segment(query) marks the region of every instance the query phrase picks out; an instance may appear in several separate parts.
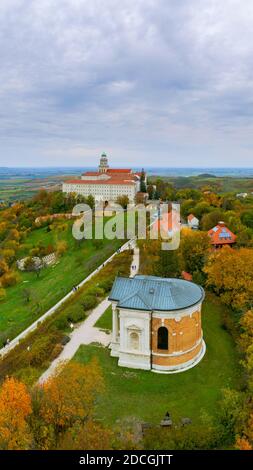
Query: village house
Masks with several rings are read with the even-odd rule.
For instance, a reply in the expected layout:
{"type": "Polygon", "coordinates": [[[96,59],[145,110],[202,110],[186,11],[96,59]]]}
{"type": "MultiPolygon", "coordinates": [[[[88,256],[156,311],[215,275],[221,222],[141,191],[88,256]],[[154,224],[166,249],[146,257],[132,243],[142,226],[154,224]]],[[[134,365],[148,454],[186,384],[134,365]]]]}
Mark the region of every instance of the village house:
{"type": "Polygon", "coordinates": [[[198,229],[199,227],[199,219],[195,216],[193,215],[195,214],[190,214],[190,216],[189,214],[187,218],[188,226],[192,229],[198,229]]]}
{"type": "Polygon", "coordinates": [[[227,228],[225,223],[221,220],[217,225],[207,232],[211,240],[211,244],[212,244],[214,248],[220,248],[225,245],[233,245],[236,241],[237,236],[227,228]]]}

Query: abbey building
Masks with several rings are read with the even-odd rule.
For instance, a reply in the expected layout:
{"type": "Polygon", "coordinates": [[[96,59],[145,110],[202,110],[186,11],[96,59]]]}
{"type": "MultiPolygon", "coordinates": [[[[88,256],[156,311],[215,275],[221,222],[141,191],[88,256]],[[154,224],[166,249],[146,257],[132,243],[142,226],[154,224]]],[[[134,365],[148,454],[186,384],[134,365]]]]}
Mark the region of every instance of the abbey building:
{"type": "MultiPolygon", "coordinates": [[[[100,163],[96,172],[87,172],[81,175],[81,179],[76,179],[65,181],[62,189],[64,193],[75,193],[87,197],[92,194],[96,201],[102,201],[107,202],[112,201],[116,201],[118,197],[124,195],[128,196],[130,202],[134,202],[136,194],[141,190],[141,173],[133,171],[134,170],[127,168],[113,169],[109,167],[108,159],[105,153],[103,153],[100,159],[100,163]]],[[[144,174],[144,181],[146,184],[146,177],[144,174]]]]}

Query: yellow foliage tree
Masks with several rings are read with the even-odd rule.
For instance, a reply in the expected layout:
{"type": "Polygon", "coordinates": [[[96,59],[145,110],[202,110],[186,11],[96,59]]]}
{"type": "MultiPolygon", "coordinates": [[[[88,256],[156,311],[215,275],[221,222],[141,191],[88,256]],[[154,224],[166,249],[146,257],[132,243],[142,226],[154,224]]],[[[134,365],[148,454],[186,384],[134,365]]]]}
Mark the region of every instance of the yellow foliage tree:
{"type": "Polygon", "coordinates": [[[25,385],[13,378],[7,378],[0,389],[0,448],[3,450],[24,450],[29,448],[31,439],[26,419],[32,413],[31,402],[31,398],[27,390],[25,385]]]}
{"type": "Polygon", "coordinates": [[[39,415],[43,422],[42,429],[46,425],[53,431],[54,441],[44,445],[57,446],[64,433],[75,425],[82,425],[93,417],[95,401],[98,395],[103,389],[104,385],[100,367],[96,359],[85,365],[73,362],[68,364],[64,367],[54,376],[36,390],[40,397],[37,401],[39,409],[39,415]]]}
{"type": "Polygon", "coordinates": [[[207,285],[213,288],[215,292],[219,295],[221,299],[226,305],[231,305],[234,309],[242,310],[251,306],[253,295],[253,250],[245,248],[242,248],[238,250],[231,249],[230,247],[223,247],[222,249],[215,252],[210,256],[204,270],[207,275],[207,285]]]}

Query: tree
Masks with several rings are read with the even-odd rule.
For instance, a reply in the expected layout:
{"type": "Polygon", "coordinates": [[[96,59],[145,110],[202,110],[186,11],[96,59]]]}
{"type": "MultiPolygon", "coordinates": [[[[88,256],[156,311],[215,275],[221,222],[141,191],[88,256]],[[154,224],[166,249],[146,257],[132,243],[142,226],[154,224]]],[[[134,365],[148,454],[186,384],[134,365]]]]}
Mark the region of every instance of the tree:
{"type": "Polygon", "coordinates": [[[150,185],[147,186],[147,190],[149,197],[149,199],[153,199],[154,195],[154,186],[150,184],[150,185]]]}
{"type": "Polygon", "coordinates": [[[0,277],[4,275],[4,274],[8,272],[9,268],[9,267],[6,261],[4,260],[0,260],[0,277]]]}
{"type": "Polygon", "coordinates": [[[61,240],[57,242],[56,250],[58,255],[61,256],[67,251],[68,247],[68,245],[66,241],[65,240],[61,240]]]}
{"type": "Polygon", "coordinates": [[[31,441],[31,437],[27,421],[28,416],[32,413],[31,402],[31,398],[24,384],[13,378],[7,378],[0,389],[0,448],[3,450],[24,450],[29,448],[31,441]]]}
{"type": "Polygon", "coordinates": [[[238,310],[243,310],[246,308],[251,308],[253,296],[253,250],[246,248],[241,248],[238,250],[231,249],[230,247],[224,247],[210,255],[204,270],[207,275],[207,285],[215,291],[226,305],[229,305],[238,310]]]}
{"type": "Polygon", "coordinates": [[[146,177],[145,179],[145,173],[144,169],[142,169],[140,179],[140,191],[145,193],[147,190],[146,184],[145,181],[146,177]]]}
{"type": "Polygon", "coordinates": [[[36,430],[36,438],[38,446],[45,445],[57,447],[60,439],[66,431],[76,425],[84,425],[88,420],[92,419],[96,399],[98,395],[103,389],[103,381],[100,367],[95,359],[86,365],[79,364],[74,362],[66,365],[62,370],[58,370],[56,375],[52,377],[45,383],[41,386],[37,387],[34,397],[34,402],[36,403],[37,417],[34,422],[35,427],[41,418],[40,426],[36,430]],[[47,427],[47,441],[49,432],[50,435],[50,443],[44,444],[43,435],[47,427]]]}
{"type": "Polygon", "coordinates": [[[189,229],[185,229],[182,233],[181,241],[180,246],[180,253],[182,261],[182,266],[184,270],[192,274],[197,273],[202,273],[207,258],[209,253],[210,247],[210,241],[207,233],[199,231],[194,231],[189,229]]]}
{"type": "Polygon", "coordinates": [[[206,231],[209,230],[218,224],[218,222],[223,221],[227,222],[227,215],[221,210],[215,210],[203,215],[201,223],[202,229],[206,231]]]}
{"type": "Polygon", "coordinates": [[[89,450],[108,450],[112,449],[112,441],[113,435],[112,431],[97,423],[93,420],[89,420],[83,425],[78,424],[69,429],[63,436],[60,440],[58,447],[58,449],[63,450],[80,450],[84,449],[89,450]]]}
{"type": "Polygon", "coordinates": [[[4,274],[1,278],[1,283],[2,287],[7,287],[14,286],[19,280],[19,276],[17,272],[9,270],[9,271],[4,274]]]}
{"type": "Polygon", "coordinates": [[[87,198],[86,203],[91,207],[89,208],[94,209],[95,205],[95,200],[93,196],[91,195],[90,194],[87,198]]]}
{"type": "Polygon", "coordinates": [[[250,228],[253,228],[253,210],[249,210],[251,211],[246,211],[241,215],[241,219],[243,224],[250,228]]]}
{"type": "Polygon", "coordinates": [[[120,195],[122,196],[118,196],[117,201],[116,199],[117,204],[121,205],[123,209],[126,209],[128,204],[129,204],[129,199],[127,195],[120,195]]]}
{"type": "Polygon", "coordinates": [[[159,260],[156,263],[154,267],[154,273],[159,276],[164,277],[177,277],[179,276],[181,271],[180,268],[179,261],[178,252],[174,250],[160,250],[159,256],[159,260]]]}
{"type": "Polygon", "coordinates": [[[43,266],[42,261],[38,258],[28,256],[30,257],[27,257],[24,263],[24,269],[27,271],[36,273],[37,277],[39,277],[41,270],[43,266]]]}

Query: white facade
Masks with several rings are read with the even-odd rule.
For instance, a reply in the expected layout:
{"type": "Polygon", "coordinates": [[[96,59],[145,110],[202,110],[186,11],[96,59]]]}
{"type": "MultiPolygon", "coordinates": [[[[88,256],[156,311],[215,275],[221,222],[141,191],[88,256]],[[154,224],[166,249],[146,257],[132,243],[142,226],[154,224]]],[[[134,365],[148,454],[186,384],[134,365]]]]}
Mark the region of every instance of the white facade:
{"type": "Polygon", "coordinates": [[[111,347],[111,356],[119,358],[118,364],[119,366],[135,368],[139,369],[150,370],[150,359],[151,355],[150,342],[150,313],[141,311],[132,311],[128,309],[123,309],[117,310],[116,303],[112,302],[113,320],[113,329],[111,347]]]}
{"type": "MultiPolygon", "coordinates": [[[[176,350],[169,354],[163,354],[155,352],[151,348],[151,341],[153,332],[151,330],[151,315],[153,320],[158,318],[163,326],[165,319],[174,319],[179,323],[184,316],[191,317],[195,311],[201,311],[202,301],[197,305],[180,310],[175,313],[175,311],[168,312],[152,311],[133,310],[121,308],[117,308],[117,302],[112,302],[112,313],[113,317],[112,340],[110,347],[112,357],[119,357],[118,365],[124,367],[146,370],[150,370],[160,373],[173,373],[182,372],[191,368],[198,364],[204,356],[206,349],[205,343],[203,339],[203,333],[200,325],[196,324],[200,329],[199,334],[196,335],[196,341],[192,348],[188,350],[181,349],[180,344],[180,331],[176,343],[176,350]],[[200,352],[190,360],[180,363],[176,366],[169,366],[157,365],[153,359],[155,356],[174,357],[178,357],[183,356],[198,347],[201,344],[200,352]]],[[[177,335],[173,332],[170,332],[171,335],[177,335]]]]}
{"type": "Polygon", "coordinates": [[[63,183],[62,190],[65,194],[74,193],[87,197],[91,194],[96,201],[116,201],[119,196],[128,196],[130,202],[134,202],[136,194],[140,191],[140,173],[135,173],[130,169],[110,169],[108,163],[106,155],[102,154],[100,161],[99,170],[98,172],[88,172],[82,175],[80,179],[70,180],[63,183]]]}
{"type": "Polygon", "coordinates": [[[199,226],[199,219],[197,217],[193,216],[190,217],[189,215],[188,220],[188,226],[191,228],[198,228],[199,226]]]}
{"type": "Polygon", "coordinates": [[[119,196],[126,195],[128,196],[130,202],[133,202],[136,194],[138,191],[138,184],[98,184],[82,184],[81,181],[78,183],[63,183],[63,192],[67,194],[70,193],[75,193],[87,197],[92,194],[96,201],[116,201],[119,196]]]}

